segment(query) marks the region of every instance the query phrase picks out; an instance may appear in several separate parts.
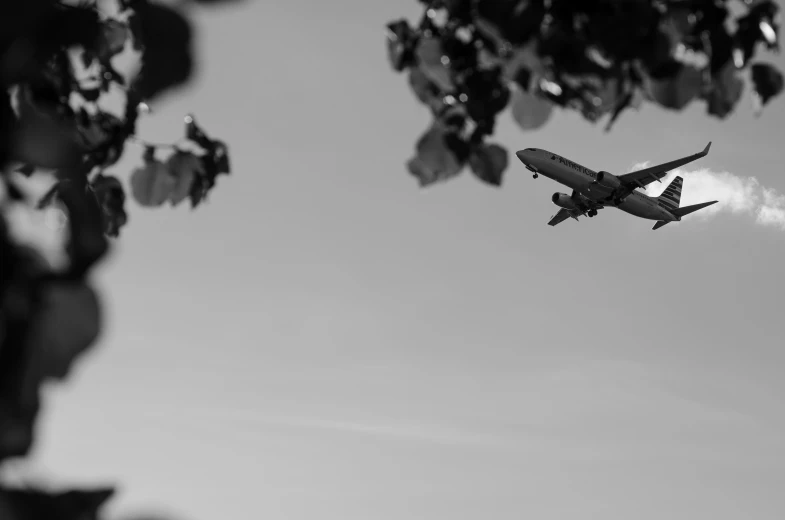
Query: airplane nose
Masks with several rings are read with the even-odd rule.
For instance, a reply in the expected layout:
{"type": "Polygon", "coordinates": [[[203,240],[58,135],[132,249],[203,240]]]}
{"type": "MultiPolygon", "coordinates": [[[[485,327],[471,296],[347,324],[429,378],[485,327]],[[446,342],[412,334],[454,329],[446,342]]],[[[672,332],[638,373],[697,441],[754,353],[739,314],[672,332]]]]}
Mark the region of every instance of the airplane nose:
{"type": "Polygon", "coordinates": [[[526,161],[525,151],[523,150],[521,150],[516,152],[516,155],[521,162],[525,164],[527,164],[526,161]]]}

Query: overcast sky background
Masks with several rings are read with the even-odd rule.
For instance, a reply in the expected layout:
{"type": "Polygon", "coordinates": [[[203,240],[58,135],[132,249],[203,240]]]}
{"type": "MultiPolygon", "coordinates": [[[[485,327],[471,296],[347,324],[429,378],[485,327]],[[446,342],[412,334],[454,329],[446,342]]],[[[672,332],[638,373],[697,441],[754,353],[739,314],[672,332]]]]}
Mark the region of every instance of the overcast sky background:
{"type": "MultiPolygon", "coordinates": [[[[697,152],[713,140],[711,154],[684,172],[683,204],[709,200],[729,182],[747,183],[747,198],[730,204],[653,232],[652,223],[609,209],[593,219],[546,226],[556,209],[549,196],[565,189],[511,161],[502,190],[487,188],[469,175],[422,192],[403,166],[430,117],[386,60],[383,25],[397,16],[418,17],[420,6],[412,2],[335,0],[328,2],[249,2],[227,9],[194,9],[202,71],[192,86],[167,97],[141,125],[141,135],[152,141],[174,141],[182,135],[182,116],[193,110],[206,131],[230,143],[234,174],[221,179],[208,204],[191,213],[186,207],[143,210],[129,202],[131,222],[97,280],[107,303],[107,330],[95,352],[81,363],[70,383],[49,393],[31,473],[55,483],[121,483],[113,513],[165,509],[187,520],[401,520],[732,519],[779,520],[785,516],[785,411],[783,295],[785,291],[785,230],[777,224],[777,193],[785,193],[782,142],[785,108],[780,98],[756,120],[747,91],[736,113],[726,122],[708,117],[701,102],[680,116],[650,106],[623,115],[610,135],[572,113],[556,112],[549,124],[533,134],[519,131],[508,113],[501,115],[497,139],[511,151],[531,146],[550,149],[592,169],[623,173],[640,162],[658,163],[697,152]],[[756,215],[762,205],[771,209],[762,222],[756,215]]],[[[130,172],[142,153],[131,148],[117,173],[130,172]]]]}

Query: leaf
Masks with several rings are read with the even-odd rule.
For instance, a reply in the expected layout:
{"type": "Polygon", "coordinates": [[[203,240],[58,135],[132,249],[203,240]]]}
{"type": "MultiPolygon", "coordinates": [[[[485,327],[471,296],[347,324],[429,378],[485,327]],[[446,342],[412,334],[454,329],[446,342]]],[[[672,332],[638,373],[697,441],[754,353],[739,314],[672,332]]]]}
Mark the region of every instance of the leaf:
{"type": "Polygon", "coordinates": [[[553,106],[551,102],[533,94],[519,89],[514,89],[511,96],[512,114],[513,118],[520,128],[524,130],[533,130],[539,128],[547,122],[553,110],[553,106]]]}
{"type": "Polygon", "coordinates": [[[37,316],[31,324],[31,332],[28,338],[31,359],[26,376],[34,379],[36,387],[42,382],[51,378],[62,379],[67,375],[75,359],[95,342],[100,331],[101,319],[99,300],[94,290],[83,282],[58,282],[47,283],[42,293],[42,298],[37,316]]]}
{"type": "Polygon", "coordinates": [[[440,93],[439,87],[433,82],[432,82],[419,66],[411,66],[409,74],[409,83],[412,90],[415,95],[420,102],[433,106],[433,103],[440,101],[438,98],[440,93]]]}
{"type": "Polygon", "coordinates": [[[735,66],[732,61],[727,63],[717,76],[714,77],[710,90],[707,95],[708,107],[708,113],[717,117],[723,118],[730,114],[741,97],[744,85],[738,74],[735,66]]]}
{"type": "Polygon", "coordinates": [[[131,37],[132,47],[136,52],[142,52],[144,48],[142,41],[142,29],[141,18],[134,12],[126,19],[131,37]]]}
{"type": "Polygon", "coordinates": [[[464,88],[467,95],[466,108],[470,117],[479,122],[492,121],[498,113],[504,110],[510,99],[510,90],[502,80],[501,71],[497,69],[478,71],[464,78],[464,88]]]}
{"type": "Polygon", "coordinates": [[[633,91],[629,91],[620,98],[619,99],[611,114],[611,116],[608,121],[605,128],[605,132],[609,132],[612,128],[614,124],[624,110],[631,106],[633,100],[635,95],[633,91]]]}
{"type": "Polygon", "coordinates": [[[601,115],[613,111],[618,105],[620,101],[620,86],[617,78],[609,78],[600,82],[600,84],[593,92],[591,98],[593,107],[598,115],[601,115]]]}
{"type": "Polygon", "coordinates": [[[119,231],[127,222],[128,218],[124,208],[125,198],[123,187],[119,179],[115,176],[99,173],[91,182],[91,186],[97,201],[102,210],[104,226],[104,231],[108,236],[115,237],[119,236],[119,231]]]}
{"type": "Polygon", "coordinates": [[[753,55],[758,42],[766,42],[768,49],[778,49],[778,26],[773,21],[779,10],[778,6],[771,0],[757,0],[747,14],[739,19],[737,23],[738,28],[734,37],[737,47],[741,49],[744,63],[748,62],[753,55]]]}
{"type": "Polygon", "coordinates": [[[175,179],[175,184],[169,197],[172,206],[176,206],[190,195],[192,186],[196,177],[205,175],[204,166],[201,158],[190,152],[182,151],[177,151],[168,158],[167,163],[167,167],[175,179]]]}
{"type": "Polygon", "coordinates": [[[447,132],[437,125],[433,125],[418,141],[416,148],[417,152],[416,156],[407,162],[407,167],[410,173],[418,178],[421,188],[437,182],[444,181],[457,175],[463,167],[463,163],[455,152],[448,146],[447,132]]]}
{"type": "Polygon", "coordinates": [[[122,51],[130,35],[129,28],[123,23],[114,19],[110,19],[102,22],[101,30],[96,45],[95,53],[100,61],[104,62],[109,60],[122,51]]]}
{"type": "Polygon", "coordinates": [[[81,123],[77,126],[80,145],[86,150],[93,150],[110,142],[123,127],[123,121],[117,117],[110,113],[101,111],[93,115],[83,114],[81,123]]]}
{"type": "Polygon", "coordinates": [[[205,177],[195,177],[191,186],[191,189],[189,193],[189,197],[191,204],[191,208],[194,209],[198,206],[205,200],[210,188],[208,181],[205,177]]]}
{"type": "Polygon", "coordinates": [[[34,173],[35,169],[35,167],[29,164],[24,164],[22,165],[15,170],[19,173],[20,173],[26,177],[28,177],[34,173]]]}
{"type": "Polygon", "coordinates": [[[387,48],[388,58],[393,70],[399,72],[412,65],[414,60],[413,49],[416,39],[414,32],[409,24],[404,18],[387,24],[387,48]]]}
{"type": "Polygon", "coordinates": [[[417,58],[423,73],[443,91],[450,92],[454,89],[454,86],[450,71],[446,65],[449,61],[446,57],[440,40],[435,37],[428,37],[420,40],[415,52],[417,58]]]}
{"type": "Polygon", "coordinates": [[[212,185],[214,180],[217,175],[230,173],[230,164],[228,154],[228,146],[222,141],[209,138],[206,134],[197,124],[193,116],[189,115],[185,117],[186,127],[186,138],[193,141],[205,150],[205,154],[202,158],[204,168],[204,172],[207,178],[208,190],[212,185]]]}
{"type": "MultiPolygon", "coordinates": [[[[0,398],[4,404],[0,408],[0,459],[27,454],[33,442],[34,425],[40,406],[41,386],[50,379],[62,379],[69,371],[75,359],[94,343],[100,330],[100,310],[95,292],[81,280],[41,280],[41,274],[35,274],[26,266],[25,270],[15,272],[11,287],[4,284],[2,323],[4,331],[0,351],[2,383],[0,387],[0,398]]],[[[30,255],[13,255],[17,258],[4,257],[4,269],[14,262],[32,262],[30,255]]]]}
{"type": "Polygon", "coordinates": [[[9,154],[12,146],[13,140],[12,136],[16,128],[17,122],[17,117],[12,106],[11,97],[7,89],[3,89],[0,95],[0,163],[4,165],[9,158],[9,154]]]}
{"type": "Polygon", "coordinates": [[[690,65],[681,65],[680,70],[674,77],[660,80],[656,79],[650,79],[644,81],[645,88],[652,99],[662,107],[675,110],[682,110],[693,100],[700,95],[703,85],[703,75],[702,71],[695,67],[690,65]]]}
{"type": "Polygon", "coordinates": [[[667,13],[660,22],[660,28],[664,34],[668,37],[670,43],[670,47],[674,48],[685,39],[693,29],[694,23],[692,10],[685,6],[676,5],[669,9],[667,13]]]}
{"type": "Polygon", "coordinates": [[[168,90],[183,84],[190,78],[194,67],[192,55],[192,29],[190,23],[175,9],[152,2],[139,2],[134,7],[137,18],[128,24],[134,32],[135,42],[143,47],[142,66],[133,86],[144,99],[151,99],[168,90]]]}
{"type": "Polygon", "coordinates": [[[508,41],[516,45],[528,41],[534,31],[539,30],[546,8],[539,1],[503,0],[496,0],[488,2],[478,2],[474,4],[478,12],[477,23],[482,26],[484,32],[492,36],[494,40],[503,42],[508,41]]]}
{"type": "Polygon", "coordinates": [[[773,98],[781,93],[783,89],[783,74],[771,65],[762,63],[756,63],[751,66],[751,76],[755,91],[760,96],[761,106],[765,105],[773,98]]]}
{"type": "Polygon", "coordinates": [[[134,198],[140,205],[147,207],[156,207],[161,206],[164,202],[170,198],[177,182],[174,176],[170,174],[169,170],[165,164],[157,160],[153,160],[140,167],[133,170],[130,179],[131,191],[134,198]]]}
{"type": "Polygon", "coordinates": [[[18,202],[24,202],[26,198],[21,190],[13,179],[6,177],[0,177],[5,185],[5,194],[7,198],[11,201],[18,202]]]}
{"type": "Polygon", "coordinates": [[[216,174],[229,174],[231,171],[227,145],[223,141],[215,140],[214,143],[214,148],[211,155],[215,163],[216,174]]]}
{"type": "Polygon", "coordinates": [[[28,164],[34,167],[49,168],[54,169],[75,164],[81,161],[81,148],[77,141],[76,127],[55,114],[52,110],[40,106],[33,100],[31,89],[22,86],[19,93],[19,121],[12,138],[11,158],[28,164]]]}
{"type": "Polygon", "coordinates": [[[104,230],[102,213],[95,197],[88,193],[85,187],[87,172],[84,165],[77,168],[65,170],[58,172],[58,176],[61,180],[58,186],[58,200],[64,204],[68,214],[69,232],[69,239],[66,248],[70,262],[68,269],[68,275],[73,279],[81,279],[106,253],[108,249],[108,243],[104,234],[104,230]]]}
{"type": "Polygon", "coordinates": [[[91,89],[80,89],[79,92],[86,101],[92,102],[96,102],[99,98],[101,94],[101,88],[93,88],[91,89]]]}
{"type": "Polygon", "coordinates": [[[496,144],[485,144],[475,148],[469,159],[469,164],[473,173],[482,181],[493,186],[501,186],[503,174],[508,166],[508,153],[504,148],[496,144]]]}
{"type": "Polygon", "coordinates": [[[198,125],[195,120],[194,116],[189,114],[185,119],[185,132],[186,138],[193,141],[203,148],[208,149],[213,146],[213,142],[198,125]]]}
{"type": "Polygon", "coordinates": [[[114,488],[76,489],[59,492],[26,487],[21,489],[0,488],[0,517],[4,520],[40,520],[44,519],[59,520],[97,520],[102,517],[101,511],[107,500],[113,496],[114,488]]]}
{"type": "Polygon", "coordinates": [[[62,48],[77,46],[90,49],[99,37],[102,24],[97,10],[86,4],[69,5],[59,4],[56,9],[54,15],[45,19],[41,29],[50,31],[45,37],[47,44],[62,48]]]}

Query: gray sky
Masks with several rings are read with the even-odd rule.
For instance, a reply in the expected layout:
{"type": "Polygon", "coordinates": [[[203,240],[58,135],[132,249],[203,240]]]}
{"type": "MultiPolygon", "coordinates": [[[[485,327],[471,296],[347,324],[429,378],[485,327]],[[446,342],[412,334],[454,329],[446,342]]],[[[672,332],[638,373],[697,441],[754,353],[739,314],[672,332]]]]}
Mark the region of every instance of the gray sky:
{"type": "MultiPolygon", "coordinates": [[[[649,106],[624,115],[609,136],[574,113],[556,112],[550,123],[534,134],[518,131],[507,112],[501,116],[497,139],[511,151],[531,146],[550,149],[590,168],[622,172],[643,161],[660,162],[697,152],[713,140],[712,153],[684,173],[684,202],[727,188],[727,182],[753,183],[746,199],[652,233],[650,223],[610,209],[594,219],[548,227],[552,192],[565,190],[512,161],[502,190],[489,189],[466,175],[422,192],[403,166],[430,117],[386,61],[383,25],[395,16],[420,14],[416,2],[338,0],[329,2],[251,2],[233,9],[196,11],[202,68],[195,85],[166,99],[141,125],[141,136],[155,142],[180,138],[183,114],[195,110],[199,124],[231,145],[234,176],[222,177],[208,204],[198,210],[130,208],[131,224],[97,280],[106,298],[108,328],[99,349],[81,364],[70,384],[50,392],[31,474],[44,474],[51,482],[121,482],[115,513],[162,507],[190,520],[381,520],[646,519],[779,520],[785,515],[785,384],[782,379],[785,230],[770,219],[756,219],[761,206],[778,208],[775,194],[785,192],[781,158],[785,108],[779,99],[756,120],[747,96],[728,122],[707,117],[700,102],[681,116],[649,106]]],[[[130,171],[140,156],[131,149],[117,173],[130,171]]]]}

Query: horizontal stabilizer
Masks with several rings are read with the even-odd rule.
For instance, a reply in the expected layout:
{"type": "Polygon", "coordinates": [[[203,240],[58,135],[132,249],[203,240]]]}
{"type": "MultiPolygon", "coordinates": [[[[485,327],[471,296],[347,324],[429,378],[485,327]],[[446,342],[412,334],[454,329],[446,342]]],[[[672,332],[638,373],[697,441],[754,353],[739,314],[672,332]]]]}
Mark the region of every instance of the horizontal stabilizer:
{"type": "Polygon", "coordinates": [[[709,206],[719,202],[715,200],[715,201],[706,202],[698,204],[677,208],[670,210],[672,214],[678,217],[682,217],[709,206]]]}
{"type": "Polygon", "coordinates": [[[653,227],[653,228],[651,229],[656,230],[665,225],[668,224],[668,221],[658,221],[653,227]]]}

